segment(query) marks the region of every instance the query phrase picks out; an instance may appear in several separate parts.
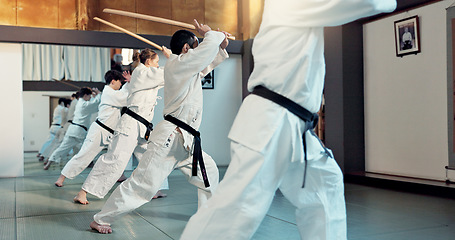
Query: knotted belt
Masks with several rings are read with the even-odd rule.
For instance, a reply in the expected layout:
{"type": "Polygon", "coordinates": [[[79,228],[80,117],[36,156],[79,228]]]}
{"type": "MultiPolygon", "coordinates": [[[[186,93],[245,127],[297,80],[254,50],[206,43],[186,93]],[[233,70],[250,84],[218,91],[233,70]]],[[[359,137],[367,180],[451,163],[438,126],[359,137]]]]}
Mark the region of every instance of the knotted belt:
{"type": "Polygon", "coordinates": [[[194,136],[194,148],[193,153],[192,172],[192,176],[197,176],[197,165],[198,161],[201,169],[201,172],[205,187],[209,187],[210,186],[207,175],[204,162],[203,163],[203,158],[201,144],[200,132],[195,130],[195,129],[190,126],[182,121],[170,115],[165,115],[164,119],[174,124],[183,129],[194,136]]]}
{"type": "Polygon", "coordinates": [[[100,126],[112,134],[114,134],[114,130],[109,127],[101,122],[100,120],[99,122],[99,118],[98,120],[97,118],[95,122],[100,126]]]}
{"type": "Polygon", "coordinates": [[[83,125],[75,123],[71,121],[71,124],[78,126],[82,128],[86,131],[87,131],[87,127],[86,127],[83,125]]]}
{"type": "Polygon", "coordinates": [[[150,139],[149,138],[150,133],[153,129],[153,125],[152,123],[147,121],[146,119],[134,112],[128,108],[127,107],[123,107],[121,111],[121,115],[126,114],[130,116],[141,123],[146,126],[146,132],[144,138],[146,140],[150,139]]]}
{"type": "Polygon", "coordinates": [[[285,108],[295,115],[297,116],[305,122],[305,127],[302,138],[303,138],[304,159],[305,163],[303,184],[302,185],[302,189],[305,185],[306,175],[308,162],[307,161],[307,148],[305,136],[306,131],[310,131],[312,135],[319,139],[320,144],[324,148],[325,152],[328,156],[333,157],[331,153],[328,150],[322,143],[313,130],[317,126],[318,120],[318,114],[312,113],[298,104],[289,99],[262,86],[258,86],[254,88],[252,94],[260,96],[269,100],[285,108]]]}

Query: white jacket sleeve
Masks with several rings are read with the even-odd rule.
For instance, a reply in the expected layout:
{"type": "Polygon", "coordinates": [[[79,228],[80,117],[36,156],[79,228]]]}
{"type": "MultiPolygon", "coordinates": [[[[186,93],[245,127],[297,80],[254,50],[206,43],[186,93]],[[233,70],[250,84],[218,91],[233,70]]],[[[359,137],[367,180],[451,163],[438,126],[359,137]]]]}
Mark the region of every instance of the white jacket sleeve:
{"type": "Polygon", "coordinates": [[[226,59],[230,57],[229,56],[226,50],[219,47],[219,51],[217,55],[211,64],[201,71],[201,77],[204,77],[220,64],[226,59]]]}
{"type": "Polygon", "coordinates": [[[320,27],[341,25],[361,18],[370,16],[384,12],[392,12],[396,7],[396,0],[265,0],[264,9],[264,15],[261,27],[280,26],[309,27],[320,27]]]}
{"type": "Polygon", "coordinates": [[[103,90],[103,94],[101,100],[102,103],[110,106],[117,107],[122,107],[127,105],[127,102],[128,92],[125,87],[124,89],[123,87],[119,90],[111,90],[108,96],[103,90]]]}
{"type": "Polygon", "coordinates": [[[200,45],[194,49],[189,49],[188,53],[179,55],[179,59],[181,62],[185,62],[182,71],[189,73],[193,75],[197,74],[201,72],[211,64],[215,59],[219,53],[219,46],[225,38],[225,36],[222,32],[210,31],[205,34],[204,39],[200,45]]]}

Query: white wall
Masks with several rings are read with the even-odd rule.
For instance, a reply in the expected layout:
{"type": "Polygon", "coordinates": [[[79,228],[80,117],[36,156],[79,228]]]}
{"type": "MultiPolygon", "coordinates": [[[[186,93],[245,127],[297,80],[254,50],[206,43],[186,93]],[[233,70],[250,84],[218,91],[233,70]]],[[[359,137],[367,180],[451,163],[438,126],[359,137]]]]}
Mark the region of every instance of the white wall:
{"type": "Polygon", "coordinates": [[[430,179],[445,180],[445,167],[448,163],[447,88],[446,39],[446,9],[454,1],[442,1],[370,23],[364,25],[365,108],[365,127],[366,171],[430,179]],[[414,55],[407,55],[401,58],[396,56],[394,38],[394,21],[408,17],[418,15],[420,21],[421,53],[414,55]]]}
{"type": "Polygon", "coordinates": [[[46,140],[49,134],[49,118],[50,114],[49,103],[49,96],[53,96],[70,97],[73,92],[63,92],[33,91],[23,91],[23,101],[24,119],[23,123],[24,147],[24,151],[39,151],[41,147],[46,140]]]}
{"type": "MultiPolygon", "coordinates": [[[[218,166],[227,166],[230,162],[230,143],[227,136],[240,106],[242,101],[241,77],[242,69],[241,55],[231,54],[229,59],[227,59],[215,69],[214,89],[209,89],[203,90],[204,98],[203,120],[200,128],[203,150],[213,157],[218,166]]],[[[155,115],[152,124],[156,125],[159,121],[163,120],[163,100],[158,100],[158,104],[155,108],[155,115]]],[[[164,66],[165,62],[165,58],[160,54],[160,66],[164,66]]],[[[162,88],[159,92],[159,96],[163,96],[162,88]]]]}
{"type": "Polygon", "coordinates": [[[22,138],[23,134],[22,125],[23,118],[22,109],[22,79],[21,75],[22,71],[21,67],[22,59],[21,44],[16,44],[0,43],[0,66],[2,66],[2,97],[4,101],[2,105],[2,116],[0,119],[1,132],[0,137],[0,177],[8,177],[23,176],[23,142],[22,138]]]}

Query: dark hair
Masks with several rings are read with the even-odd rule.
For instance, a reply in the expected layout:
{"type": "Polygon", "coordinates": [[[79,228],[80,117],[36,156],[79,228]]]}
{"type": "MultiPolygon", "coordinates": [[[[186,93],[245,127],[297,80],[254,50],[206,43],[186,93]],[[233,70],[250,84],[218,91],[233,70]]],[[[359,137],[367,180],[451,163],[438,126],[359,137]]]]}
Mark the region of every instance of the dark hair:
{"type": "Polygon", "coordinates": [[[119,71],[115,70],[110,70],[105,73],[104,78],[107,86],[108,85],[114,80],[117,80],[124,81],[125,79],[121,73],[119,71]]]}
{"type": "Polygon", "coordinates": [[[140,62],[143,64],[145,64],[146,60],[149,59],[153,59],[157,56],[156,52],[155,52],[152,50],[148,48],[147,48],[143,50],[142,50],[139,56],[140,62]]]}
{"type": "Polygon", "coordinates": [[[64,103],[66,99],[67,98],[59,98],[58,103],[59,104],[61,104],[63,102],[64,103]]]}
{"type": "Polygon", "coordinates": [[[71,97],[76,98],[78,98],[78,92],[74,93],[71,95],[71,97]]]}
{"type": "Polygon", "coordinates": [[[192,48],[195,41],[195,34],[187,30],[177,30],[173,35],[171,39],[170,45],[172,53],[175,54],[179,55],[182,51],[183,46],[187,43],[188,43],[191,48],[192,48]]]}
{"type": "Polygon", "coordinates": [[[66,107],[69,107],[71,103],[71,99],[65,99],[64,104],[66,107]]]}
{"type": "Polygon", "coordinates": [[[85,95],[90,95],[92,94],[92,90],[91,89],[87,87],[84,87],[80,89],[79,92],[79,97],[81,97],[81,98],[85,95]]]}
{"type": "Polygon", "coordinates": [[[135,61],[139,60],[140,52],[136,51],[138,52],[134,52],[133,55],[132,60],[135,61]]]}

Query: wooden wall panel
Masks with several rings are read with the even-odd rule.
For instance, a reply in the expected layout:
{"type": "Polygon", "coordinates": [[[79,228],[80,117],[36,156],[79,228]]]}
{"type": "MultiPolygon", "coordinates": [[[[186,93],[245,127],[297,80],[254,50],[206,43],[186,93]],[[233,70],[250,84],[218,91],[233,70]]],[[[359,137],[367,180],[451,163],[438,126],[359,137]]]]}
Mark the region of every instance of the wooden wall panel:
{"type": "Polygon", "coordinates": [[[238,0],[205,0],[205,18],[206,22],[211,28],[215,30],[218,28],[223,31],[227,31],[237,37],[239,37],[238,24],[238,0]]]}
{"type": "MultiPolygon", "coordinates": [[[[205,16],[205,0],[172,0],[172,7],[171,5],[172,12],[171,17],[175,20],[187,23],[193,23],[193,19],[197,19],[199,23],[206,23],[205,16]]],[[[183,28],[177,27],[172,27],[172,32],[183,28]]]]}
{"type": "Polygon", "coordinates": [[[58,10],[59,18],[58,24],[60,29],[76,29],[76,1],[74,0],[59,0],[58,10]]]}
{"type": "Polygon", "coordinates": [[[95,17],[99,17],[102,18],[107,16],[101,15],[102,11],[102,9],[100,9],[100,1],[98,0],[88,0],[86,8],[87,8],[88,21],[87,30],[92,30],[99,31],[102,23],[101,23],[92,19],[95,17]]]}
{"type": "MultiPolygon", "coordinates": [[[[171,6],[171,0],[136,0],[136,7],[137,13],[149,15],[159,17],[171,19],[172,15],[171,6]]],[[[143,20],[138,19],[137,23],[137,27],[138,33],[143,34],[164,35],[168,36],[174,34],[170,25],[143,20]]]]}
{"type": "Polygon", "coordinates": [[[4,0],[0,0],[0,7],[1,5],[0,12],[0,25],[16,25],[17,10],[16,5],[16,1],[4,0]]]}
{"type": "Polygon", "coordinates": [[[250,30],[249,35],[251,36],[248,38],[254,38],[258,32],[262,21],[262,17],[264,5],[264,0],[250,0],[250,19],[249,17],[250,25],[250,30]]]}
{"type": "Polygon", "coordinates": [[[17,0],[18,9],[17,18],[17,26],[30,26],[37,27],[54,28],[58,28],[58,0],[41,0],[38,2],[35,0],[17,0]]]}
{"type": "MultiPolygon", "coordinates": [[[[214,29],[218,28],[229,32],[241,39],[242,13],[239,17],[239,8],[243,4],[254,7],[254,3],[264,0],[39,0],[0,0],[0,25],[14,25],[19,26],[86,30],[97,31],[120,32],[115,29],[93,20],[94,17],[99,17],[136,33],[143,34],[171,36],[177,30],[182,28],[159,23],[122,16],[102,13],[103,8],[118,9],[171,19],[191,24],[194,18],[201,23],[208,24],[214,29]]],[[[253,19],[254,11],[248,8],[247,21],[253,19]]]]}
{"type": "MultiPolygon", "coordinates": [[[[104,8],[118,9],[126,11],[135,12],[136,0],[127,1],[123,0],[100,0],[99,17],[103,19],[119,26],[133,32],[137,32],[136,19],[112,14],[101,13],[104,8]]],[[[99,29],[102,31],[119,32],[119,31],[111,27],[104,24],[101,24],[99,29]]]]}

